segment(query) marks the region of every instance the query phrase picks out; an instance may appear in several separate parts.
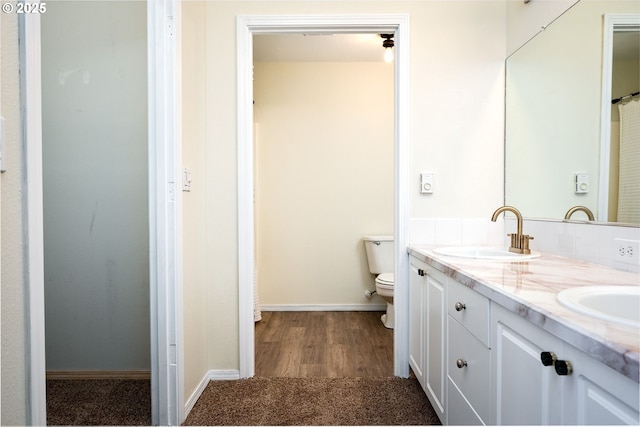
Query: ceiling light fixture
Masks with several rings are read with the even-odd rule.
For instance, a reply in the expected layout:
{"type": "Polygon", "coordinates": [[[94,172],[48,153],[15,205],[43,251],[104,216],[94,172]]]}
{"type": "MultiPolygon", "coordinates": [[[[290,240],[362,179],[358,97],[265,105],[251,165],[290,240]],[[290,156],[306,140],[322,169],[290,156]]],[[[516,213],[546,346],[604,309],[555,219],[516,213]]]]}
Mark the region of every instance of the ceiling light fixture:
{"type": "Polygon", "coordinates": [[[386,63],[389,63],[393,61],[394,57],[393,46],[394,48],[393,34],[380,34],[380,36],[384,39],[382,45],[385,50],[384,55],[384,59],[386,63]]]}

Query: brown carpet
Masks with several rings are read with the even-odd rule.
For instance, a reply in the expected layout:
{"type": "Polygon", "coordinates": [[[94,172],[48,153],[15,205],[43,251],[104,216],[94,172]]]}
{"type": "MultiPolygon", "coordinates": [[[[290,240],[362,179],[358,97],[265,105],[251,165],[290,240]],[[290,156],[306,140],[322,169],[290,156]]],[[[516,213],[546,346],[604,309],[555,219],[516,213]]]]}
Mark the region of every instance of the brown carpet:
{"type": "Polygon", "coordinates": [[[209,383],[183,425],[271,425],[275,426],[296,425],[435,425],[440,423],[418,382],[415,378],[404,379],[392,377],[381,378],[254,378],[231,381],[213,381],[209,383]]]}
{"type": "MultiPolygon", "coordinates": [[[[256,378],[242,380],[210,382],[183,425],[270,425],[274,426],[299,425],[440,425],[437,417],[415,377],[404,379],[391,377],[385,378],[256,378]]],[[[47,425],[151,425],[150,381],[143,380],[47,380],[47,425]]]]}
{"type": "Polygon", "coordinates": [[[47,425],[142,425],[147,426],[151,425],[151,411],[150,380],[122,380],[114,379],[84,380],[47,380],[46,386],[47,390],[47,425]]]}

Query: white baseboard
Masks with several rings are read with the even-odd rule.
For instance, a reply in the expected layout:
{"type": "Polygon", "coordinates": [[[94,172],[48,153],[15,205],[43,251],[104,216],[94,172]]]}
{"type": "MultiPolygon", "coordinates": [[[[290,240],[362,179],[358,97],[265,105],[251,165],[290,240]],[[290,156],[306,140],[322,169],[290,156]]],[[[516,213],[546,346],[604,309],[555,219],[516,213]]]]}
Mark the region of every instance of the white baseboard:
{"type": "Polygon", "coordinates": [[[202,379],[194,391],[189,398],[185,405],[184,418],[186,418],[195,405],[201,395],[210,381],[221,380],[235,380],[240,379],[239,370],[210,370],[202,379]]]}
{"type": "Polygon", "coordinates": [[[67,370],[61,371],[46,371],[46,380],[90,380],[113,379],[150,380],[151,375],[149,370],[67,370]]]}
{"type": "Polygon", "coordinates": [[[386,311],[386,303],[382,304],[262,304],[260,308],[263,311],[386,311]]]}

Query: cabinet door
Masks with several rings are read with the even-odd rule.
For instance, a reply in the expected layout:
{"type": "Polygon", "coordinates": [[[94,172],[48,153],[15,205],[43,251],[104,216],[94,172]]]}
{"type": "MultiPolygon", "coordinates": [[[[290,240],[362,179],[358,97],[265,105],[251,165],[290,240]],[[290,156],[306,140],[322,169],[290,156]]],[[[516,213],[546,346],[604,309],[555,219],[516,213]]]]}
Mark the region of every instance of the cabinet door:
{"type": "Polygon", "coordinates": [[[448,382],[448,403],[449,407],[446,425],[460,425],[465,426],[486,425],[484,423],[466,399],[453,381],[449,377],[448,382]]]}
{"type": "Polygon", "coordinates": [[[446,325],[445,292],[446,277],[433,269],[429,269],[426,281],[426,287],[427,299],[425,352],[426,356],[425,390],[431,401],[432,405],[442,420],[445,412],[446,380],[445,351],[446,325]]]}
{"type": "Polygon", "coordinates": [[[626,377],[570,345],[565,344],[563,354],[565,359],[571,363],[573,372],[567,377],[568,381],[564,390],[564,424],[589,425],[618,425],[622,424],[635,425],[640,425],[639,408],[639,384],[626,377]]]}
{"type": "Polygon", "coordinates": [[[541,352],[552,352],[561,357],[562,351],[562,341],[509,311],[495,304],[492,308],[492,322],[495,339],[492,351],[492,357],[495,376],[494,386],[495,410],[495,420],[497,425],[530,425],[561,424],[562,394],[562,381],[567,379],[557,375],[553,366],[544,366],[541,361],[541,352]]]}
{"type": "Polygon", "coordinates": [[[411,258],[410,267],[409,290],[409,364],[424,390],[425,387],[425,360],[424,347],[425,325],[426,323],[424,315],[425,311],[425,277],[421,273],[425,271],[424,265],[411,258]]]}

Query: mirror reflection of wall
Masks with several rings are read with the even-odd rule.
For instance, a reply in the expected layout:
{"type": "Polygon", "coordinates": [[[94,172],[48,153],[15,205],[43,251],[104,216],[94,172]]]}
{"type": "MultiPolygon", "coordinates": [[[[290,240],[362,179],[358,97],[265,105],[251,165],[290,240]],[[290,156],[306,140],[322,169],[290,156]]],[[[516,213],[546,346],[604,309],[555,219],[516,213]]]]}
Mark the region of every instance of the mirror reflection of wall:
{"type": "Polygon", "coordinates": [[[598,218],[604,218],[606,214],[599,211],[600,144],[602,68],[603,14],[640,14],[640,3],[634,0],[612,1],[589,1],[581,0],[507,59],[505,146],[505,202],[518,207],[527,218],[562,219],[569,208],[576,205],[588,206],[598,218]],[[576,192],[575,174],[588,174],[589,184],[587,193],[576,192]]]}
{"type": "Polygon", "coordinates": [[[638,222],[637,219],[622,216],[618,219],[618,204],[620,164],[620,106],[634,99],[638,99],[638,95],[634,97],[629,96],[640,90],[640,29],[615,31],[613,35],[613,45],[611,91],[612,96],[610,145],[611,153],[610,161],[608,219],[609,221],[638,222]]]}

